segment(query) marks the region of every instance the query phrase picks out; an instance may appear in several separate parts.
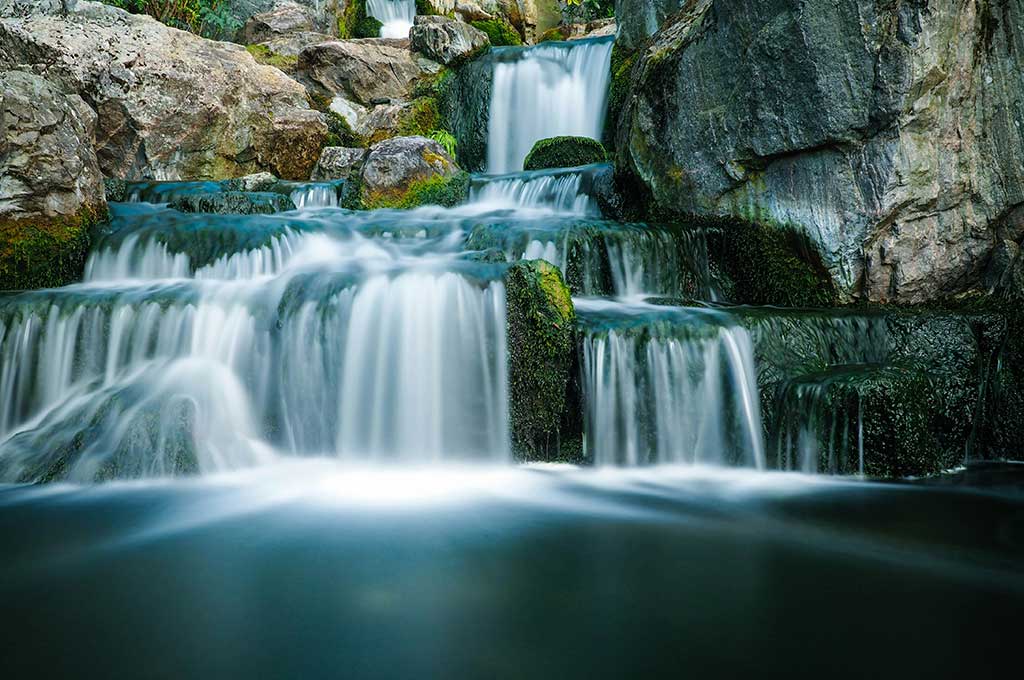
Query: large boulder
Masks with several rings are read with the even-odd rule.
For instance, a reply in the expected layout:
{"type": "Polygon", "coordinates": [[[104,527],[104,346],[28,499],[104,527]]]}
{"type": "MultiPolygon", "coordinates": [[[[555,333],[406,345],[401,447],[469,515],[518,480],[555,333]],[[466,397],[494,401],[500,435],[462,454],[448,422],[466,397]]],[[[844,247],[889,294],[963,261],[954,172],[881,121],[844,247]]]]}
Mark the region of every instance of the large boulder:
{"type": "Polygon", "coordinates": [[[27,65],[67,92],[76,92],[97,111],[96,149],[102,171],[111,177],[168,179],[229,177],[264,170],[286,178],[305,179],[315,163],[327,133],[322,114],[310,109],[305,89],[275,68],[258,64],[241,46],[208,40],[165,26],[155,20],[91,2],[81,2],[71,15],[43,14],[0,20],[0,69],[27,65]]]}
{"type": "Polygon", "coordinates": [[[330,41],[309,47],[299,54],[298,74],[314,91],[327,96],[339,95],[364,107],[396,100],[410,99],[417,84],[425,78],[435,75],[442,69],[441,65],[411,52],[406,41],[383,39],[362,39],[358,40],[330,41]]]}
{"type": "Polygon", "coordinates": [[[607,154],[600,142],[587,137],[569,136],[560,136],[540,140],[535,143],[524,162],[524,170],[529,171],[546,169],[575,167],[606,162],[607,154]]]}
{"type": "Polygon", "coordinates": [[[426,204],[454,205],[464,200],[468,185],[468,177],[436,141],[420,136],[388,138],[372,147],[364,162],[361,177],[361,201],[365,208],[408,208],[426,204]]]}
{"type": "Polygon", "coordinates": [[[325,147],[311,177],[312,181],[347,179],[359,172],[368,152],[363,148],[325,147]]]}
{"type": "Polygon", "coordinates": [[[659,209],[711,215],[730,215],[796,229],[810,236],[844,297],[914,302],[975,288],[993,245],[1005,239],[1019,242],[1024,233],[1024,31],[1024,0],[942,0],[880,4],[870,0],[698,0],[673,18],[648,44],[632,69],[617,141],[619,170],[636,175],[659,209]]]}
{"type": "Polygon", "coordinates": [[[64,285],[78,278],[90,243],[92,227],[106,214],[105,189],[93,145],[96,116],[78,95],[64,95],[54,86],[36,75],[19,71],[0,72],[0,290],[64,285]]]}
{"type": "Polygon", "coordinates": [[[410,32],[411,47],[428,58],[446,65],[457,64],[472,58],[490,44],[486,34],[468,24],[441,16],[417,16],[410,32]]]}
{"type": "Polygon", "coordinates": [[[279,3],[267,12],[258,13],[249,19],[239,31],[237,41],[246,44],[261,43],[294,33],[307,32],[315,32],[314,18],[308,8],[293,2],[284,1],[279,3]]]}

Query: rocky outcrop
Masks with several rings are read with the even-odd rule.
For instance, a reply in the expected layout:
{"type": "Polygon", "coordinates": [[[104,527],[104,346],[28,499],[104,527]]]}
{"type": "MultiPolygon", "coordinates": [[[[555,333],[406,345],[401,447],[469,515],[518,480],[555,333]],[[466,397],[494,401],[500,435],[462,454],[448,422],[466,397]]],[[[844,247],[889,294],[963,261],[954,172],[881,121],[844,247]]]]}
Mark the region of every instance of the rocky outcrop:
{"type": "Polygon", "coordinates": [[[414,136],[410,137],[397,137],[383,141],[372,147],[364,162],[360,178],[362,206],[368,208],[408,208],[426,204],[454,205],[464,200],[468,187],[468,177],[438,143],[425,137],[414,136]]]}
{"type": "Polygon", "coordinates": [[[451,76],[444,79],[439,86],[437,99],[440,114],[447,128],[458,140],[457,153],[460,165],[471,172],[482,171],[486,163],[488,137],[489,111],[493,78],[493,53],[488,53],[481,57],[469,62],[454,70],[451,76]]]}
{"type": "Polygon", "coordinates": [[[412,49],[435,61],[447,65],[455,65],[472,58],[489,45],[489,40],[486,34],[468,24],[439,16],[417,16],[414,25],[410,31],[410,39],[412,49]]]}
{"type": "Polygon", "coordinates": [[[329,97],[340,96],[364,107],[396,100],[410,100],[417,83],[439,72],[442,66],[411,52],[406,41],[383,39],[362,39],[358,40],[332,41],[309,47],[299,54],[298,76],[316,92],[329,97]]]}
{"type": "Polygon", "coordinates": [[[358,173],[367,154],[367,150],[362,148],[325,147],[311,177],[312,181],[346,179],[358,173]]]}
{"type": "Polygon", "coordinates": [[[327,133],[322,114],[310,109],[304,88],[273,67],[258,65],[241,46],[206,40],[164,25],[152,19],[91,2],[80,2],[72,15],[38,14],[31,17],[0,20],[0,68],[29,67],[67,92],[77,93],[97,112],[96,147],[102,172],[112,177],[170,179],[227,177],[265,170],[286,178],[305,179],[316,161],[327,133]]]}
{"type": "Polygon", "coordinates": [[[0,72],[0,290],[64,285],[78,278],[91,240],[91,229],[106,213],[105,189],[93,145],[96,116],[79,96],[62,94],[57,88],[36,75],[19,71],[0,72]]]}
{"type": "Polygon", "coordinates": [[[273,13],[282,4],[298,5],[312,22],[313,26],[312,30],[334,34],[337,28],[338,18],[343,15],[351,0],[220,0],[216,8],[227,13],[237,24],[244,27],[255,17],[273,13]]]}
{"type": "Polygon", "coordinates": [[[276,39],[289,34],[305,32],[315,32],[314,22],[312,14],[308,9],[294,2],[281,2],[266,12],[258,13],[248,20],[239,31],[236,41],[246,44],[261,43],[276,39]]]}
{"type": "Polygon", "coordinates": [[[615,36],[617,31],[617,25],[614,18],[602,19],[586,22],[563,24],[550,29],[538,38],[537,42],[575,40],[615,36]]]}
{"type": "Polygon", "coordinates": [[[220,192],[196,193],[181,196],[170,202],[168,207],[181,212],[213,214],[241,214],[245,215],[262,214],[271,214],[295,210],[295,204],[289,197],[279,193],[267,192],[221,191],[220,192]]]}
{"type": "Polygon", "coordinates": [[[619,170],[635,174],[659,208],[700,214],[733,215],[803,231],[818,248],[842,295],[884,301],[915,302],[975,288],[993,247],[1004,240],[1019,242],[1024,234],[1024,87],[1024,3],[1020,0],[941,0],[880,5],[872,0],[694,0],[652,39],[634,65],[617,143],[619,170]]]}
{"type": "Polygon", "coordinates": [[[615,14],[618,25],[617,44],[621,49],[632,50],[641,46],[645,40],[656,33],[663,24],[686,4],[688,0],[615,0],[615,14]]]}

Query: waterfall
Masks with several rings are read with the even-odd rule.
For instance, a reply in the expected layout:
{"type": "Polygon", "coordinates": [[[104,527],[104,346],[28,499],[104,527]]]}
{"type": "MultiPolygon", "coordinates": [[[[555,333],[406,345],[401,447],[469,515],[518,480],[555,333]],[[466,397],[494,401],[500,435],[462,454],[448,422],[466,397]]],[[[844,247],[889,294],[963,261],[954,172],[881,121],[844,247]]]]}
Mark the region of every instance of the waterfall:
{"type": "Polygon", "coordinates": [[[336,207],[340,205],[339,193],[341,182],[319,182],[317,183],[304,183],[291,191],[290,197],[297,208],[336,207]]]}
{"type": "Polygon", "coordinates": [[[497,174],[521,171],[527,155],[538,140],[561,135],[583,136],[598,139],[602,136],[610,74],[610,62],[613,40],[604,38],[561,43],[545,43],[531,48],[505,48],[496,51],[489,115],[487,172],[497,174]]]}
{"type": "Polygon", "coordinates": [[[543,210],[559,214],[583,216],[600,216],[600,210],[595,199],[584,190],[584,184],[589,182],[584,170],[550,171],[523,172],[493,177],[489,176],[475,178],[471,188],[470,203],[488,210],[543,210]]]}
{"type": "Polygon", "coordinates": [[[382,22],[380,37],[385,38],[408,38],[410,29],[413,24],[416,14],[416,7],[415,0],[367,0],[366,7],[368,15],[382,22]]]}
{"type": "Polygon", "coordinates": [[[721,312],[577,299],[577,308],[583,322],[582,381],[585,405],[587,455],[598,465],[634,465],[660,463],[736,464],[764,468],[765,458],[759,401],[750,334],[721,312]]]}

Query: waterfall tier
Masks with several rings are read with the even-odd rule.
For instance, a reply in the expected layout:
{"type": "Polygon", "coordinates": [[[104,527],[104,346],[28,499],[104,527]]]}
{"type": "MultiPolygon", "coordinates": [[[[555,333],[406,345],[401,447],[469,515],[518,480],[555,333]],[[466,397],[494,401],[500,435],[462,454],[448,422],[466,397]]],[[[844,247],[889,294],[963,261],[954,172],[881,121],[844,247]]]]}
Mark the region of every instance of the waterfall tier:
{"type": "Polygon", "coordinates": [[[380,34],[381,38],[408,38],[410,29],[413,25],[416,14],[416,5],[415,0],[367,0],[366,8],[368,15],[380,21],[382,25],[380,34]]]}

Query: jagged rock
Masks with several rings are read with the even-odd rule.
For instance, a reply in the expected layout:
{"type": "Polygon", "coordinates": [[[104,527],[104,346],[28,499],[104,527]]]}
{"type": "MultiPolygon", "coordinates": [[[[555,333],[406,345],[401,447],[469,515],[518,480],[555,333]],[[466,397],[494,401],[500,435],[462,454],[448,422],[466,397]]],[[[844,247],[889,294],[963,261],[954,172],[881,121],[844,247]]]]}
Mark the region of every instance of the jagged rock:
{"type": "Polygon", "coordinates": [[[71,16],[38,14],[25,18],[0,20],[0,69],[27,64],[66,91],[80,94],[97,112],[96,148],[102,172],[109,176],[136,179],[217,178],[265,170],[286,178],[305,179],[315,163],[327,133],[322,114],[310,109],[305,89],[275,68],[258,65],[241,46],[211,41],[168,27],[146,16],[134,15],[94,2],[81,2],[71,16]]]}
{"type": "Polygon", "coordinates": [[[311,177],[314,181],[346,179],[359,171],[368,152],[362,148],[325,147],[311,177]]]}
{"type": "Polygon", "coordinates": [[[314,23],[312,14],[308,9],[294,2],[283,1],[277,4],[269,11],[257,14],[250,18],[239,31],[236,41],[246,44],[262,43],[295,33],[308,32],[314,32],[314,23]]]}
{"type": "Polygon", "coordinates": [[[615,14],[618,24],[617,45],[623,50],[632,50],[641,46],[644,41],[655,33],[671,16],[682,8],[687,0],[615,0],[615,14]]]}
{"type": "Polygon", "coordinates": [[[333,39],[330,35],[316,32],[296,32],[280,36],[257,44],[265,48],[270,54],[291,58],[296,58],[304,49],[333,39]]]}
{"type": "Polygon", "coordinates": [[[169,207],[181,212],[219,214],[270,214],[294,210],[296,206],[289,197],[279,193],[266,192],[223,191],[221,192],[197,193],[181,196],[170,202],[169,207]]]}
{"type": "Polygon", "coordinates": [[[609,18],[586,22],[562,24],[546,31],[538,38],[537,42],[553,41],[576,40],[613,36],[615,36],[618,29],[615,18],[609,18]]]}
{"type": "Polygon", "coordinates": [[[408,100],[419,80],[440,72],[441,65],[410,52],[407,41],[383,39],[361,39],[359,40],[332,41],[309,47],[300,53],[297,70],[300,78],[317,90],[330,96],[340,95],[363,106],[370,106],[390,100],[408,100]]]}
{"type": "MultiPolygon", "coordinates": [[[[462,0],[450,3],[455,14],[461,22],[465,22],[485,20],[489,20],[494,18],[494,14],[482,8],[478,3],[467,0],[462,0]]],[[[492,7],[492,12],[496,7],[496,3],[491,3],[492,7]]]]}
{"type": "Polygon", "coordinates": [[[417,16],[410,32],[411,48],[428,58],[446,65],[456,64],[472,58],[490,44],[487,35],[466,23],[439,16],[417,16]]]}
{"type": "Polygon", "coordinates": [[[628,79],[631,85],[617,140],[619,169],[636,175],[660,208],[701,214],[730,215],[798,228],[811,237],[843,296],[885,301],[915,302],[979,287],[984,263],[998,238],[1019,241],[1024,234],[1024,80],[1024,31],[1024,1],[981,2],[960,0],[879,5],[872,0],[699,0],[673,18],[644,50],[628,79]]]}
{"type": "Polygon", "coordinates": [[[410,137],[396,137],[382,141],[371,148],[364,162],[361,177],[361,197],[363,205],[368,208],[397,207],[412,207],[426,203],[449,205],[462,201],[468,186],[468,179],[455,162],[436,141],[424,137],[414,136],[410,137]]]}
{"type": "Polygon", "coordinates": [[[64,285],[78,278],[91,240],[91,228],[106,215],[105,189],[93,145],[96,115],[79,96],[62,94],[56,87],[36,75],[20,71],[0,72],[0,290],[64,285]]]}
{"type": "MultiPolygon", "coordinates": [[[[321,0],[284,0],[289,4],[298,5],[312,22],[313,30],[333,34],[336,30],[338,19],[343,15],[351,0],[332,0],[328,2],[321,0]]],[[[275,9],[283,4],[283,0],[221,0],[216,9],[224,11],[243,27],[256,17],[261,15],[274,13],[275,9]]]]}

